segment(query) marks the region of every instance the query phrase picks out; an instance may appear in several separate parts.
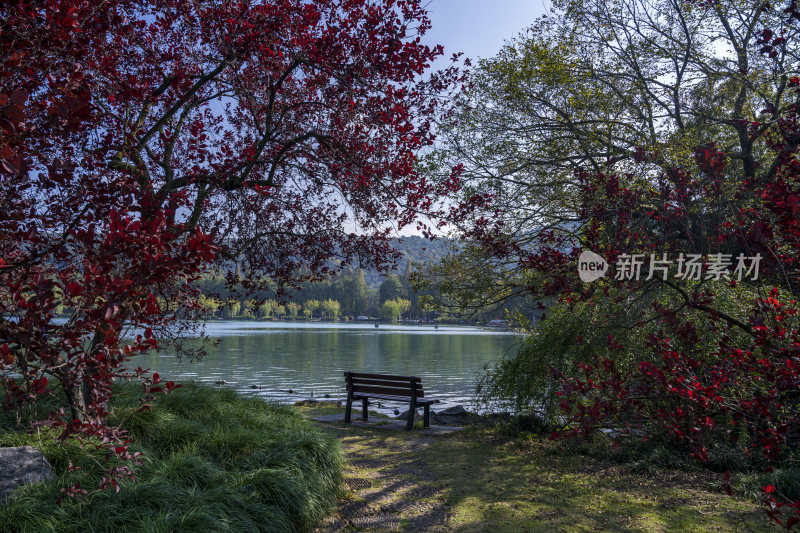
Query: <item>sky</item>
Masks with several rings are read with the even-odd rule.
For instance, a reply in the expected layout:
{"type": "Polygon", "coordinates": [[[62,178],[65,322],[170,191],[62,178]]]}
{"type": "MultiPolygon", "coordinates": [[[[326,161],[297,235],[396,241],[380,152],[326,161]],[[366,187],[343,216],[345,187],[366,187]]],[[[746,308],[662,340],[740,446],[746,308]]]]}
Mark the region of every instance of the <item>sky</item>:
{"type": "MultiPolygon", "coordinates": [[[[445,49],[444,58],[449,58],[453,53],[461,51],[471,59],[492,57],[500,50],[505,41],[513,37],[532,24],[537,17],[549,10],[550,0],[430,0],[425,4],[433,25],[424,38],[426,44],[442,44],[445,49]]],[[[445,62],[436,66],[446,66],[445,62]]]]}

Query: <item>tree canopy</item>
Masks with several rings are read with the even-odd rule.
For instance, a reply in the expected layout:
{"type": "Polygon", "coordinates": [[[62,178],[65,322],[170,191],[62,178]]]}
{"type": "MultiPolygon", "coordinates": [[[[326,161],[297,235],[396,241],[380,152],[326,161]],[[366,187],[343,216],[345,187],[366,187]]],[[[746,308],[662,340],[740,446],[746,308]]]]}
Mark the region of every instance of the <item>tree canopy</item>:
{"type": "MultiPolygon", "coordinates": [[[[443,147],[429,159],[429,169],[446,177],[454,165],[460,169],[462,203],[478,208],[478,214],[456,227],[491,252],[492,271],[505,279],[503,297],[526,289],[532,282],[528,265],[542,262],[582,241],[586,213],[581,211],[584,186],[576,169],[597,173],[631,175],[625,186],[659,187],[655,176],[677,166],[687,172],[702,171],[702,162],[695,158],[695,148],[712,142],[729,160],[718,186],[729,192],[744,180],[754,186],[770,181],[787,153],[774,149],[774,136],[797,97],[792,89],[798,57],[792,44],[797,29],[781,20],[783,15],[765,2],[723,1],[705,5],[679,0],[624,0],[620,2],[592,0],[579,2],[555,1],[556,12],[543,18],[505,46],[497,56],[480,61],[458,113],[443,126],[443,147]],[[780,44],[761,54],[767,38],[780,44]],[[782,34],[762,32],[769,27],[779,27],[782,34]],[[544,256],[538,252],[545,248],[551,252],[544,256]]],[[[711,204],[696,196],[692,201],[687,231],[677,231],[672,238],[690,241],[689,248],[707,254],[714,231],[707,221],[732,218],[731,203],[711,204]]],[[[467,248],[459,259],[480,269],[481,254],[467,248]]],[[[647,208],[632,214],[632,224],[645,224],[647,208]]],[[[756,193],[740,191],[742,203],[755,202],[756,193]]],[[[465,286],[470,293],[479,294],[479,285],[465,286]]]]}
{"type": "Polygon", "coordinates": [[[414,224],[418,213],[436,211],[437,198],[457,183],[433,183],[416,174],[417,153],[433,141],[432,123],[442,110],[442,98],[461,76],[454,68],[422,76],[442,50],[419,42],[431,23],[418,0],[252,1],[248,2],[116,0],[102,3],[35,0],[3,4],[0,8],[0,258],[0,375],[7,407],[16,409],[47,390],[48,379],[55,377],[70,399],[66,410],[51,415],[66,431],[103,431],[112,378],[134,374],[148,380],[147,392],[163,391],[158,377],[130,367],[131,356],[155,348],[177,321],[201,305],[191,283],[213,262],[228,262],[231,279],[256,284],[264,280],[284,285],[319,277],[338,265],[387,266],[394,256],[387,239],[390,226],[414,224]],[[59,304],[74,311],[64,324],[51,320],[59,304]],[[344,231],[346,221],[359,232],[344,231]]]}
{"type": "MultiPolygon", "coordinates": [[[[538,327],[516,358],[497,365],[482,383],[483,390],[515,408],[549,416],[549,422],[567,436],[588,436],[601,429],[661,440],[723,470],[735,462],[766,468],[796,465],[800,428],[798,397],[800,363],[797,318],[800,202],[798,198],[798,103],[800,88],[796,3],[779,8],[769,2],[655,0],[555,1],[557,12],[538,21],[528,33],[509,43],[497,57],[481,62],[466,106],[448,126],[445,147],[429,159],[429,169],[435,173],[461,161],[462,199],[482,213],[456,226],[468,243],[442,265],[438,278],[455,303],[479,305],[521,293],[551,304],[551,323],[538,327]],[[577,273],[580,254],[592,251],[609,269],[606,276],[583,282],[577,273]],[[463,265],[480,276],[447,277],[452,265],[463,265]]],[[[783,501],[769,485],[764,495],[770,516],[790,528],[800,522],[800,503],[783,501]]]]}

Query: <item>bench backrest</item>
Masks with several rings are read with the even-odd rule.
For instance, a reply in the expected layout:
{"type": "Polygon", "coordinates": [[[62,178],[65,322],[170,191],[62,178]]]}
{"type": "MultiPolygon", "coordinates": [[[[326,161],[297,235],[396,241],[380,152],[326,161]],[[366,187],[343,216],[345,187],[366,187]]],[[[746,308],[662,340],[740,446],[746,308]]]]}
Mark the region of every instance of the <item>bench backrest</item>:
{"type": "Polygon", "coordinates": [[[424,398],[424,393],[420,377],[358,373],[346,372],[344,373],[348,388],[348,392],[370,394],[379,394],[395,396],[410,397],[412,396],[411,380],[414,380],[416,392],[415,398],[424,398]]]}

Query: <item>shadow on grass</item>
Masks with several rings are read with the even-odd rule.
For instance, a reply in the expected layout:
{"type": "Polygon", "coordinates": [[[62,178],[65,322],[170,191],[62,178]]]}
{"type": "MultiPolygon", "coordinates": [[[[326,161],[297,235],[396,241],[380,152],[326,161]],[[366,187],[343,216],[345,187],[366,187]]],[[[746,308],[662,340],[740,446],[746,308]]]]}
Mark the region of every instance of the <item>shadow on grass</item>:
{"type": "Polygon", "coordinates": [[[466,532],[497,530],[506,532],[531,531],[774,531],[757,502],[728,497],[719,488],[719,480],[714,474],[665,470],[653,476],[635,472],[629,467],[558,450],[556,444],[543,440],[533,441],[520,448],[483,430],[478,430],[466,435],[444,439],[421,451],[421,455],[446,484],[445,494],[453,513],[450,531],[466,532]]]}
{"type": "MultiPolygon", "coordinates": [[[[590,456],[578,449],[561,450],[558,444],[538,437],[525,441],[511,439],[487,428],[470,428],[464,432],[430,438],[423,432],[327,423],[322,426],[335,433],[350,452],[349,459],[393,460],[391,451],[406,447],[402,457],[424,462],[434,477],[437,493],[433,499],[421,494],[420,502],[435,500],[448,509],[448,521],[438,530],[459,532],[602,531],[618,532],[641,531],[653,532],[706,531],[769,532],[776,530],[768,521],[759,502],[745,497],[729,497],[720,489],[721,476],[708,471],[662,467],[653,464],[646,468],[635,462],[624,464],[597,455],[590,456]]],[[[380,511],[375,502],[404,490],[402,479],[388,480],[367,495],[358,494],[349,516],[380,511]]],[[[436,529],[424,526],[427,513],[423,512],[399,523],[400,529],[406,531],[427,531],[436,529]]],[[[312,414],[335,413],[335,408],[314,409],[312,414]]],[[[382,530],[357,526],[336,531],[382,530]]],[[[357,476],[371,476],[370,472],[363,470],[357,476]]]]}

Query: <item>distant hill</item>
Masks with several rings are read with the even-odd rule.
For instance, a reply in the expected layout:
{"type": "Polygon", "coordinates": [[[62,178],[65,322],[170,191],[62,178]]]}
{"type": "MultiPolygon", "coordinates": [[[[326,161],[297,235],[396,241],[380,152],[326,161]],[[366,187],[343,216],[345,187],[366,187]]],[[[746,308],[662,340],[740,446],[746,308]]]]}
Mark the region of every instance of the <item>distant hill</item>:
{"type": "MultiPolygon", "coordinates": [[[[409,262],[416,263],[425,260],[436,260],[444,255],[448,252],[451,240],[444,238],[433,240],[426,239],[418,236],[409,236],[392,239],[391,245],[402,254],[398,260],[394,273],[401,276],[405,271],[409,262]]],[[[375,270],[365,271],[365,280],[369,288],[376,288],[380,285],[384,278],[375,270]]]]}
{"type": "MultiPolygon", "coordinates": [[[[391,246],[400,252],[401,256],[397,261],[395,268],[391,273],[401,276],[405,271],[409,262],[418,263],[424,260],[431,260],[435,261],[448,253],[450,244],[454,240],[445,238],[440,238],[432,240],[417,236],[407,236],[390,239],[391,246]]],[[[364,277],[368,288],[376,290],[385,278],[375,269],[364,269],[364,277]]],[[[218,271],[224,274],[232,271],[237,267],[228,263],[218,267],[218,271]]]]}

